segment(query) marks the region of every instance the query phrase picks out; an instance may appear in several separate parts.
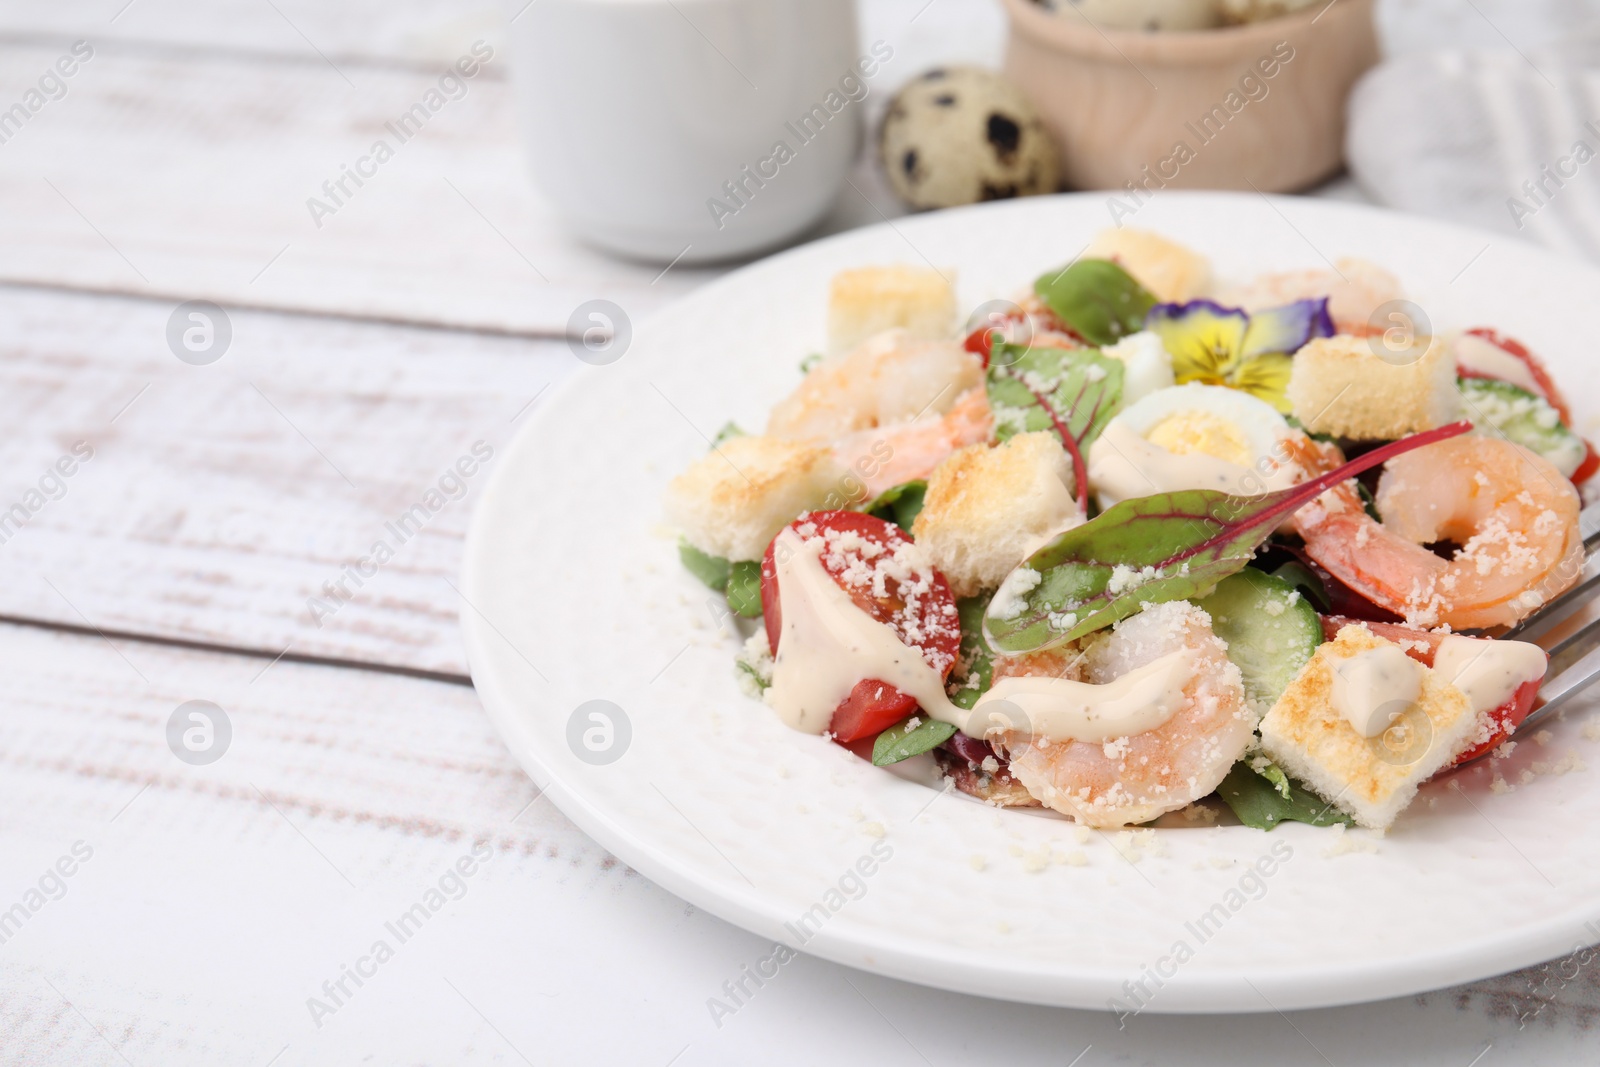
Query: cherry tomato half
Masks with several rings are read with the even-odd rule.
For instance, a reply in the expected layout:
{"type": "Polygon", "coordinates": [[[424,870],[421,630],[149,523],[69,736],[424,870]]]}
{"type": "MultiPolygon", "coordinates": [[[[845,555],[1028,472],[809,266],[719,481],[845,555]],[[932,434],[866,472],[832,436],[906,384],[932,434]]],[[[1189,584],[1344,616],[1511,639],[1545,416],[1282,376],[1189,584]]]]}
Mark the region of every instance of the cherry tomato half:
{"type": "MultiPolygon", "coordinates": [[[[862,541],[892,551],[912,541],[897,525],[860,512],[841,510],[806,513],[789,525],[804,539],[822,537],[831,542],[820,558],[825,569],[860,608],[895,631],[904,643],[919,650],[931,667],[947,678],[954,665],[961,640],[954,598],[944,577],[930,566],[931,579],[926,590],[918,592],[892,574],[884,573],[884,595],[874,595],[871,577],[873,566],[860,547],[862,541]]],[[[845,744],[873,736],[916,712],[917,700],[884,682],[863,678],[835,710],[829,729],[835,740],[845,744]]],[[[782,621],[773,538],[762,561],[761,600],[769,644],[776,656],[782,631],[782,621]]]]}
{"type": "Polygon", "coordinates": [[[1563,423],[1569,427],[1573,424],[1570,409],[1565,398],[1558,388],[1542,361],[1518,341],[1502,336],[1492,328],[1481,327],[1465,331],[1470,335],[1481,338],[1520,362],[1525,366],[1544,399],[1556,409],[1563,423]]]}

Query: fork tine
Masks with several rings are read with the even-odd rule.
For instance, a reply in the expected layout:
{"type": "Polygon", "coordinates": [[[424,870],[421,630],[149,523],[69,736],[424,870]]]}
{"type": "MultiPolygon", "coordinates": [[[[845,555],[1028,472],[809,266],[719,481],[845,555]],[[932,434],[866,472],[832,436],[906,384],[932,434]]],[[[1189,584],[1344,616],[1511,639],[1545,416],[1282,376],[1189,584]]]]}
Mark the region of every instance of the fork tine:
{"type": "Polygon", "coordinates": [[[1575,632],[1565,637],[1548,649],[1547,653],[1550,658],[1550,673],[1559,673],[1583,654],[1600,642],[1600,619],[1593,619],[1575,632]]]}
{"type": "Polygon", "coordinates": [[[1569,616],[1588,599],[1588,595],[1600,582],[1600,567],[1595,558],[1596,549],[1600,544],[1600,501],[1582,510],[1579,516],[1579,530],[1588,559],[1576,585],[1549,601],[1501,635],[1502,639],[1532,640],[1545,633],[1569,616]]]}
{"type": "Polygon", "coordinates": [[[1586,564],[1577,583],[1539,608],[1503,634],[1502,639],[1531,641],[1546,633],[1571,615],[1589,601],[1593,592],[1600,583],[1600,559],[1590,558],[1586,564]]]}
{"type": "Polygon", "coordinates": [[[1546,603],[1504,632],[1467,631],[1474,636],[1490,636],[1501,639],[1533,640],[1547,632],[1569,616],[1586,601],[1588,593],[1600,583],[1600,568],[1595,559],[1597,547],[1600,543],[1600,501],[1580,511],[1578,525],[1584,546],[1586,561],[1577,584],[1546,603]]]}
{"type": "MultiPolygon", "coordinates": [[[[1572,664],[1553,677],[1546,679],[1539,692],[1546,702],[1526,718],[1518,728],[1518,734],[1529,726],[1546,719],[1558,712],[1583,690],[1600,678],[1600,640],[1593,640],[1593,646],[1572,664]]],[[[1596,629],[1596,625],[1592,624],[1585,631],[1596,629]]]]}

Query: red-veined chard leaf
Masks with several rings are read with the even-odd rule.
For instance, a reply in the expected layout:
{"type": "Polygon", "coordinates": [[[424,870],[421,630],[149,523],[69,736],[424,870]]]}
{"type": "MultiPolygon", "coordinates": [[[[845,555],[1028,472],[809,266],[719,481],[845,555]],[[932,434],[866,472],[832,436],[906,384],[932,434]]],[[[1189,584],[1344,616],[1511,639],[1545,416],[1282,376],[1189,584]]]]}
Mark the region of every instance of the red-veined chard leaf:
{"type": "Polygon", "coordinates": [[[995,342],[986,380],[988,398],[994,415],[997,439],[1002,442],[1021,432],[1055,430],[1073,459],[1076,485],[1080,499],[1086,498],[1086,479],[1081,457],[1120,408],[1125,365],[1092,349],[1070,349],[995,342]]]}
{"type": "Polygon", "coordinates": [[[1006,579],[992,601],[984,620],[985,635],[993,646],[1006,654],[1020,654],[1051,647],[1106,627],[1141,610],[1145,604],[1197,598],[1223,578],[1239,571],[1252,559],[1257,548],[1286,517],[1329,488],[1405,452],[1470,431],[1471,423],[1458,422],[1404,438],[1373,450],[1327,474],[1286,489],[1256,496],[1237,496],[1213,490],[1184,490],[1122,501],[1084,525],[1066,531],[1028,558],[1006,579]]]}
{"type": "Polygon", "coordinates": [[[1146,315],[1156,303],[1156,298],[1116,263],[1102,259],[1079,259],[1061,270],[1043,275],[1036,280],[1034,290],[1056,316],[1092,345],[1108,345],[1142,329],[1146,315]]]}

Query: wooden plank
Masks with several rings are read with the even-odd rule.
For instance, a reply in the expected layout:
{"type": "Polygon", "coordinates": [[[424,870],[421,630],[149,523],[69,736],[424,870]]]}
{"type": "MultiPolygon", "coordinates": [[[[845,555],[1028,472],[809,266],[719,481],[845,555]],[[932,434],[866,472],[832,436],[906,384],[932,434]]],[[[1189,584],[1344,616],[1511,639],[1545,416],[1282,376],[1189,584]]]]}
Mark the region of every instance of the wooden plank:
{"type": "Polygon", "coordinates": [[[1101,1059],[1210,1065],[1316,1061],[1306,1041],[1335,1061],[1462,1067],[1490,1043],[1505,1063],[1590,1062],[1600,1001],[1592,969],[1529,972],[1427,997],[1328,1011],[1208,1018],[1136,1017],[1121,1030],[1113,1014],[1010,1005],[910,986],[800,956],[722,1018],[707,1007],[773,947],[691,908],[616,862],[536,794],[494,735],[469,689],[363,672],[260,661],[0,626],[0,912],[13,915],[0,932],[0,1062],[97,1064],[602,1063],[657,1064],[871,1062],[955,1061],[979,1052],[1006,1064],[1065,1063],[1091,1045],[1101,1059]],[[213,701],[232,727],[228,749],[207,766],[179,761],[167,741],[167,721],[188,700],[213,701]],[[404,941],[388,926],[411,911],[404,941]],[[371,954],[379,940],[393,953],[379,965],[371,954]],[[46,879],[64,856],[71,874],[46,879]],[[344,975],[359,964],[367,973],[360,985],[344,975]],[[322,987],[344,979],[337,1001],[322,987]]]}
{"type": "Polygon", "coordinates": [[[213,0],[199,5],[183,0],[57,0],[47,4],[7,0],[0,4],[0,35],[89,39],[97,43],[177,45],[323,63],[405,63],[436,64],[450,62],[477,38],[488,38],[497,48],[503,40],[508,8],[491,0],[351,0],[333,5],[310,0],[213,0]]]}
{"type": "MultiPolygon", "coordinates": [[[[0,279],[114,293],[133,293],[547,336],[563,335],[579,302],[606,297],[639,317],[726,270],[631,264],[589,249],[564,229],[558,212],[531,189],[517,128],[504,35],[473,0],[410,0],[402,6],[261,4],[256,0],[224,0],[198,14],[179,0],[139,0],[112,24],[102,0],[74,0],[64,5],[0,4],[0,111],[23,95],[78,35],[97,43],[98,53],[0,150],[0,279]],[[443,65],[482,38],[496,51],[464,98],[447,104],[418,136],[401,145],[384,126],[422,97],[443,65]],[[306,203],[382,138],[397,152],[331,216],[314,218],[306,203]]],[[[862,105],[873,128],[893,86],[937,62],[998,63],[1004,25],[997,9],[875,0],[863,6],[862,39],[891,41],[897,52],[862,105]]],[[[808,237],[828,234],[905,214],[882,180],[869,139],[831,214],[808,237]]]]}
{"type": "Polygon", "coordinates": [[[435,671],[465,672],[452,586],[471,505],[495,461],[468,462],[469,478],[452,471],[457,461],[503,445],[532,398],[576,361],[564,342],[492,337],[252,312],[232,314],[233,343],[221,360],[206,367],[182,364],[166,346],[170,303],[24,289],[0,289],[0,511],[0,613],[280,652],[351,658],[435,671]],[[350,578],[345,568],[372,554],[381,540],[394,554],[373,576],[350,578]],[[94,453],[60,481],[47,473],[80,441],[94,453]],[[330,596],[323,584],[342,582],[353,598],[330,596]],[[315,619],[311,596],[334,610],[315,619]]]}
{"type": "MultiPolygon", "coordinates": [[[[643,997],[636,978],[569,969],[580,925],[593,940],[619,929],[654,927],[662,950],[740,939],[623,868],[542,799],[495,737],[470,688],[281,662],[266,672],[253,660],[0,626],[0,765],[0,911],[22,902],[33,911],[0,927],[2,1062],[119,1062],[106,1045],[133,1063],[266,1063],[287,1044],[297,1051],[278,1062],[355,1062],[377,1050],[381,1062],[479,1062],[514,1056],[444,982],[446,976],[534,1053],[521,1020],[528,1010],[550,1021],[610,983],[643,997]],[[180,761],[169,747],[166,724],[179,705],[199,698],[222,707],[232,738],[219,760],[199,766],[180,761]],[[316,1027],[306,1002],[379,940],[387,938],[397,955],[369,989],[346,984],[350,996],[316,1027]],[[386,928],[443,879],[448,901],[403,943],[386,928]],[[25,892],[79,841],[77,865],[58,898],[26,904],[25,892]],[[471,877],[447,878],[463,856],[478,866],[471,877]]],[[[637,959],[672,966],[661,951],[646,950],[637,959]]],[[[598,957],[633,950],[621,937],[598,957]]]]}
{"type": "MultiPolygon", "coordinates": [[[[436,86],[437,73],[370,67],[340,71],[318,63],[241,63],[233,56],[120,54],[105,47],[75,73],[63,98],[48,102],[0,147],[0,280],[427,323],[561,337],[575,308],[586,300],[606,297],[640,317],[711,276],[703,271],[619,262],[574,241],[527,179],[508,81],[477,77],[404,143],[387,126],[436,86]],[[324,190],[383,140],[394,153],[359,188],[345,178],[344,195],[324,190]],[[331,216],[307,207],[313,197],[335,208],[331,216]]],[[[0,110],[21,98],[64,51],[60,45],[0,45],[0,110]]],[[[498,71],[508,62],[502,49],[487,64],[498,71]]]]}
{"type": "MultiPolygon", "coordinates": [[[[255,0],[212,0],[200,5],[181,0],[54,0],[48,4],[19,0],[0,0],[0,35],[41,35],[146,44],[171,44],[226,49],[320,62],[319,52],[335,61],[436,63],[453,59],[463,45],[487,34],[502,34],[507,21],[527,0],[350,0],[336,5],[309,0],[275,0],[270,6],[255,0]]],[[[1442,46],[1503,48],[1508,40],[1525,50],[1545,45],[1582,23],[1584,12],[1561,0],[1481,0],[1470,7],[1445,0],[1423,0],[1411,3],[1378,5],[1377,18],[1386,55],[1442,46]]],[[[908,27],[901,35],[931,62],[967,60],[998,67],[1003,14],[997,5],[929,3],[924,0],[860,0],[864,39],[872,40],[871,32],[908,27]]]]}

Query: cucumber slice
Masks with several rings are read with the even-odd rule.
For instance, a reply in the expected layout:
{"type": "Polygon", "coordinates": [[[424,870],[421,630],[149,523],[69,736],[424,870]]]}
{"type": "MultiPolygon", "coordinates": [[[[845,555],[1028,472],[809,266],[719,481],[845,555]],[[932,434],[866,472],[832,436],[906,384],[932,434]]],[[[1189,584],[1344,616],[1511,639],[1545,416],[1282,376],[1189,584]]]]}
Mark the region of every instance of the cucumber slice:
{"type": "Polygon", "coordinates": [[[1249,567],[1219,582],[1212,594],[1196,602],[1211,615],[1214,632],[1227,643],[1228,656],[1241,670],[1247,697],[1271,707],[1308,660],[1323,637],[1320,619],[1312,604],[1291,584],[1249,567]]]}
{"type": "Polygon", "coordinates": [[[1563,425],[1557,411],[1544,399],[1513,384],[1496,379],[1460,378],[1458,386],[1464,401],[1465,413],[1482,434],[1501,436],[1542,456],[1570,478],[1585,458],[1586,448],[1582,438],[1563,425]]]}

